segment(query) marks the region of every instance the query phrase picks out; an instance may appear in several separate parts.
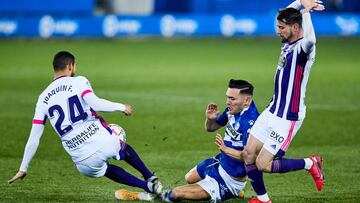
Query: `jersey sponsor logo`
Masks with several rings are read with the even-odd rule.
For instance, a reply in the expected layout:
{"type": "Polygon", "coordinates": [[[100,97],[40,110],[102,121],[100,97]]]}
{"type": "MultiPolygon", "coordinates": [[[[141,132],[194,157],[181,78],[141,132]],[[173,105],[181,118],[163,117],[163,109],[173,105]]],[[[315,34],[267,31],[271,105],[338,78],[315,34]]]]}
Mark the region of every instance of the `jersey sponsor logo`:
{"type": "Polygon", "coordinates": [[[270,135],[271,138],[281,144],[282,143],[284,142],[284,137],[280,136],[280,134],[279,134],[274,131],[272,131],[270,135]]]}
{"type": "Polygon", "coordinates": [[[65,142],[66,146],[70,149],[74,149],[85,142],[101,128],[94,123],[92,123],[84,130],[80,132],[80,133],[70,140],[65,142]]]}
{"type": "Polygon", "coordinates": [[[49,99],[56,94],[63,91],[67,91],[72,92],[72,85],[61,85],[57,87],[48,92],[43,101],[43,103],[48,104],[49,99]]]}
{"type": "Polygon", "coordinates": [[[236,139],[240,137],[241,137],[242,134],[236,131],[230,123],[228,122],[226,126],[227,131],[225,131],[229,133],[227,134],[234,139],[236,139]]]}

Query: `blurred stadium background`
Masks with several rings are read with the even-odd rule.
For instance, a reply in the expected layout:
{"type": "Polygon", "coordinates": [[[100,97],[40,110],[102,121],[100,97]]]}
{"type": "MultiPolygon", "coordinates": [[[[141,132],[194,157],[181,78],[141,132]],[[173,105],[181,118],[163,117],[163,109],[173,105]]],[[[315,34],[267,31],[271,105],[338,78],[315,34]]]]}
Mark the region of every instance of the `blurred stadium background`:
{"type": "MultiPolygon", "coordinates": [[[[56,37],[107,37],[130,36],[163,36],[167,37],[178,36],[224,36],[228,37],[245,35],[268,36],[274,36],[274,16],[279,8],[284,7],[292,1],[286,0],[247,1],[241,0],[79,0],[75,1],[69,0],[30,0],[1,0],[0,5],[0,37],[39,37],[43,38],[56,37]]],[[[314,20],[318,35],[336,36],[341,35],[351,36],[360,34],[359,29],[360,1],[356,0],[323,0],[326,7],[326,14],[314,14],[314,20]]]]}
{"type": "MultiPolygon", "coordinates": [[[[118,188],[135,189],[111,182],[104,178],[95,180],[81,176],[73,166],[70,158],[63,149],[56,135],[48,124],[36,155],[29,168],[29,174],[24,180],[9,186],[5,182],[18,171],[31,125],[31,121],[37,97],[52,79],[51,61],[54,54],[60,50],[68,50],[77,57],[78,74],[87,76],[98,96],[112,100],[132,104],[136,113],[130,119],[116,113],[101,114],[108,123],[118,123],[126,129],[128,141],[162,180],[166,188],[184,184],[184,174],[200,161],[217,153],[214,143],[214,134],[203,131],[204,110],[208,102],[215,101],[224,109],[226,82],[231,78],[245,79],[255,84],[255,101],[260,112],[268,105],[273,89],[273,79],[280,49],[280,42],[275,33],[275,18],[277,10],[289,4],[289,0],[89,0],[0,0],[0,181],[0,202],[116,202],[113,193],[118,188]]],[[[300,131],[288,151],[287,157],[303,157],[315,153],[323,154],[326,180],[324,191],[317,192],[310,176],[303,172],[278,175],[265,174],[265,180],[270,194],[275,202],[360,202],[360,124],[360,79],[360,37],[360,0],[323,0],[327,10],[321,13],[313,12],[313,21],[318,38],[316,59],[309,81],[306,101],[307,107],[307,117],[300,131]]],[[[254,195],[249,183],[246,189],[246,198],[254,195]]],[[[118,163],[128,170],[135,172],[125,164],[118,163]]],[[[247,202],[243,199],[228,202],[247,202]]]]}

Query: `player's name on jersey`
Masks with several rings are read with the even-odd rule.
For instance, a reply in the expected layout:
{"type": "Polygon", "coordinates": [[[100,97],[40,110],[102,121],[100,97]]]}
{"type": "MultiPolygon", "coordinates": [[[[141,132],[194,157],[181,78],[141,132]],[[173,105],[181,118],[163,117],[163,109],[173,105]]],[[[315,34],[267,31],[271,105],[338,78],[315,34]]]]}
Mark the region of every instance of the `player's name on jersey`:
{"type": "Polygon", "coordinates": [[[86,140],[96,133],[99,129],[99,127],[94,123],[90,124],[85,130],[81,131],[80,133],[70,140],[65,142],[66,146],[70,149],[73,149],[85,142],[86,140]]]}
{"type": "Polygon", "coordinates": [[[54,95],[58,93],[63,91],[67,91],[72,92],[72,85],[61,85],[57,87],[48,92],[45,97],[43,101],[43,103],[48,104],[49,99],[54,95]]]}

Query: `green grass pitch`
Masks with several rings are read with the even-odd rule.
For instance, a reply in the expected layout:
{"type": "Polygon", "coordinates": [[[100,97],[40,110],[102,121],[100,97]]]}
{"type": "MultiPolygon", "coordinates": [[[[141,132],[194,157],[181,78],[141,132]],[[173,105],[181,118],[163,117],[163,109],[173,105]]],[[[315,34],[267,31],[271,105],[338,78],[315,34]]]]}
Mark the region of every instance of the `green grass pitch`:
{"type": "MultiPolygon", "coordinates": [[[[229,78],[246,79],[255,85],[255,101],[260,112],[264,109],[270,100],[273,89],[273,79],[280,50],[280,41],[275,38],[209,39],[144,39],[105,40],[0,40],[0,202],[117,202],[114,197],[114,190],[122,188],[137,190],[110,181],[106,178],[94,179],[81,176],[74,167],[70,158],[62,147],[59,139],[48,123],[36,155],[30,165],[27,178],[12,185],[6,183],[18,170],[29,133],[37,97],[52,79],[52,57],[58,50],[69,50],[77,56],[78,75],[84,75],[90,80],[97,95],[107,99],[133,105],[135,111],[133,116],[128,118],[118,113],[101,114],[108,123],[118,123],[126,129],[128,142],[134,147],[148,165],[161,179],[166,188],[184,184],[184,174],[199,162],[218,153],[214,143],[214,133],[206,133],[203,126],[205,108],[208,102],[214,101],[220,105],[222,110],[225,106],[225,90],[229,78]]],[[[325,186],[322,192],[317,192],[311,176],[304,171],[282,174],[264,174],[268,191],[274,202],[360,202],[360,196],[360,59],[359,54],[360,38],[318,38],[316,61],[313,66],[308,85],[306,101],[307,107],[307,117],[285,156],[301,158],[315,153],[324,156],[325,186]]],[[[246,188],[246,198],[255,195],[249,183],[246,188]]],[[[138,175],[140,175],[124,163],[115,162],[138,175]]],[[[238,199],[228,202],[247,202],[238,199]]]]}

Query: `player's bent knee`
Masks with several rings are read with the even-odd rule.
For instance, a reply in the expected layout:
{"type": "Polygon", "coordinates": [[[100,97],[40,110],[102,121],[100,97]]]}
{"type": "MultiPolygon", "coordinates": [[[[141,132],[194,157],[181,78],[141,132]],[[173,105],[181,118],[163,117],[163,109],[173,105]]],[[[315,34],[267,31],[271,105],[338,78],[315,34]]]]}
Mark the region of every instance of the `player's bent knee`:
{"type": "Polygon", "coordinates": [[[252,151],[246,148],[243,151],[243,155],[245,163],[247,164],[251,164],[255,162],[256,157],[255,152],[250,152],[252,151]]]}
{"type": "Polygon", "coordinates": [[[185,177],[185,181],[189,184],[189,180],[190,182],[189,177],[189,173],[187,173],[186,175],[185,173],[184,179],[185,177]]]}
{"type": "Polygon", "coordinates": [[[196,168],[194,168],[190,170],[185,176],[185,180],[188,184],[192,184],[197,182],[198,180],[199,182],[199,178],[196,176],[198,176],[197,173],[196,168]]]}
{"type": "Polygon", "coordinates": [[[185,181],[189,184],[191,184],[195,182],[193,177],[192,176],[192,172],[191,174],[190,172],[186,174],[185,177],[185,181]]]}

